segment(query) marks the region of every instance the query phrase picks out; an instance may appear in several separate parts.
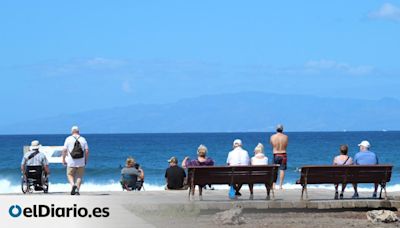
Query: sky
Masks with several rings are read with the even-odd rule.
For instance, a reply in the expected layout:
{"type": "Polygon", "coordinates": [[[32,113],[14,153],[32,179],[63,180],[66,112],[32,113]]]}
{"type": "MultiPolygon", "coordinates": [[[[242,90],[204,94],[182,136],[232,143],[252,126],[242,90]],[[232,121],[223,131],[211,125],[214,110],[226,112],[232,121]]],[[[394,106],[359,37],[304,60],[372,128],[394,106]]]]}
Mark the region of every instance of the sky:
{"type": "Polygon", "coordinates": [[[253,91],[286,94],[304,94],[325,97],[339,97],[377,100],[388,97],[399,99],[400,75],[399,55],[400,51],[400,1],[355,0],[319,1],[155,1],[40,1],[9,1],[0,3],[0,103],[2,107],[0,125],[50,116],[135,104],[170,103],[186,98],[204,95],[253,91]]]}

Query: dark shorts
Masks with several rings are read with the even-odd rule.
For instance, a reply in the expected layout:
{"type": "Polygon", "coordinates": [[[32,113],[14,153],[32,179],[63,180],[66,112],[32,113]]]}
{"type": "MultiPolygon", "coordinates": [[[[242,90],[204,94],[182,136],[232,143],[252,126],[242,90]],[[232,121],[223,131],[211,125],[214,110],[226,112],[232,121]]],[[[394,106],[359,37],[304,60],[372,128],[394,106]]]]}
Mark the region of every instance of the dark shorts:
{"type": "Polygon", "coordinates": [[[278,164],[280,165],[279,169],[282,170],[286,170],[287,168],[287,155],[286,153],[284,154],[274,154],[274,164],[278,164]]]}

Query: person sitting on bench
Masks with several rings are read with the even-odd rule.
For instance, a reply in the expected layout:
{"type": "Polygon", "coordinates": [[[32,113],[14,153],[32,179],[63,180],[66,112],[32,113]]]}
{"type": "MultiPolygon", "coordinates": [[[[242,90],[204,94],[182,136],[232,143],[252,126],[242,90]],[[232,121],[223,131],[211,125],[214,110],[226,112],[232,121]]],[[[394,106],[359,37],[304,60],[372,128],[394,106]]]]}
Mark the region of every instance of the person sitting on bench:
{"type": "MultiPolygon", "coordinates": [[[[352,157],[348,156],[348,145],[341,145],[340,148],[340,155],[336,156],[333,161],[333,165],[352,165],[353,163],[352,157]]],[[[335,184],[335,194],[334,199],[339,199],[339,195],[338,190],[339,184],[335,184]]],[[[344,189],[345,191],[346,185],[347,184],[342,184],[342,189],[340,195],[340,199],[343,199],[344,189]]]]}
{"type": "MultiPolygon", "coordinates": [[[[236,139],[233,143],[233,150],[229,152],[227,159],[227,165],[230,166],[245,166],[250,165],[250,159],[247,151],[242,148],[242,142],[240,139],[236,139]]],[[[242,184],[234,184],[233,188],[234,188],[236,197],[237,196],[241,196],[240,190],[242,186],[242,184]]],[[[251,194],[252,196],[252,191],[251,194]]]]}
{"type": "MultiPolygon", "coordinates": [[[[207,156],[208,149],[207,148],[205,145],[202,144],[198,147],[197,152],[197,159],[195,159],[191,160],[190,157],[186,156],[182,162],[182,168],[186,169],[186,168],[190,167],[207,166],[214,166],[214,161],[212,158],[208,157],[207,156]]],[[[198,190],[202,191],[201,187],[202,188],[206,189],[206,186],[200,186],[200,189],[198,190]]],[[[210,185],[208,185],[210,190],[214,190],[214,188],[210,185]]]]}
{"type": "MultiPolygon", "coordinates": [[[[358,144],[360,151],[354,157],[354,164],[357,165],[375,165],[379,164],[378,158],[376,154],[373,152],[369,150],[371,146],[369,142],[365,140],[358,144]]],[[[377,195],[378,183],[375,183],[374,190],[374,192],[372,196],[373,198],[377,198],[377,195]]],[[[357,184],[354,184],[354,193],[353,198],[358,198],[359,196],[357,190],[357,184]]]]}

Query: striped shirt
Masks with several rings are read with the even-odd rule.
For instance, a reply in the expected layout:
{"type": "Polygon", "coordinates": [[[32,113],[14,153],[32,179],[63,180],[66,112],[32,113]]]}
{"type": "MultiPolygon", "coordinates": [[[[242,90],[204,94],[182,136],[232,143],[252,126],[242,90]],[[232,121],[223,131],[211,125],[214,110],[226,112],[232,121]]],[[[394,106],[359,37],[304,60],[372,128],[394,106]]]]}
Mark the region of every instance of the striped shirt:
{"type": "Polygon", "coordinates": [[[32,158],[28,160],[28,158],[31,154],[35,152],[36,151],[28,151],[24,156],[21,162],[21,165],[32,166],[45,166],[49,164],[47,159],[44,153],[39,152],[37,155],[32,158]]]}

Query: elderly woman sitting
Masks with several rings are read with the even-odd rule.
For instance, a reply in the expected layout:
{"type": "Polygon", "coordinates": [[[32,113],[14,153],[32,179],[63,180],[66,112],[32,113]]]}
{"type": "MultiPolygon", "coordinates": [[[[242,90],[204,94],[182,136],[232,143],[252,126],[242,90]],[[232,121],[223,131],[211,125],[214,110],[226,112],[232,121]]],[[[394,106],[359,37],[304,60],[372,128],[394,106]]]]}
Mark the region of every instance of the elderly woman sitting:
{"type": "MultiPolygon", "coordinates": [[[[184,159],[182,162],[182,166],[183,168],[201,166],[214,166],[214,160],[211,158],[206,156],[208,151],[207,147],[204,145],[202,144],[198,147],[197,152],[197,159],[195,159],[191,160],[188,156],[184,158],[184,159]]],[[[201,193],[202,189],[202,188],[206,188],[206,186],[199,186],[199,190],[201,193]]],[[[214,190],[214,188],[210,185],[209,184],[209,189],[214,190]]]]}
{"type": "Polygon", "coordinates": [[[139,164],[136,164],[135,159],[131,157],[128,157],[126,161],[126,165],[121,171],[121,180],[120,182],[122,186],[123,190],[131,191],[132,190],[136,190],[140,191],[143,185],[144,179],[144,172],[139,166],[139,164]]]}

